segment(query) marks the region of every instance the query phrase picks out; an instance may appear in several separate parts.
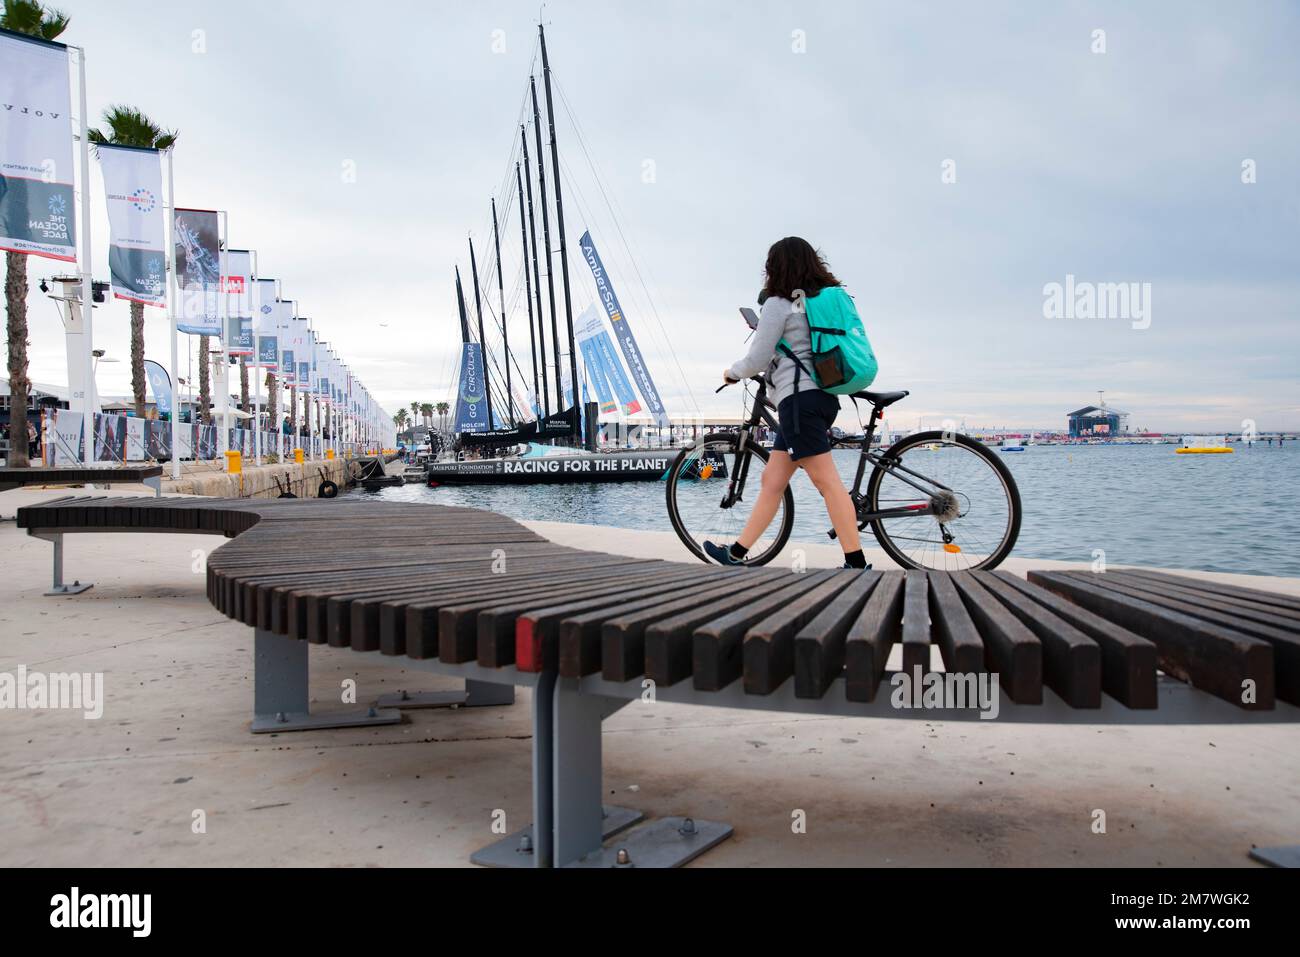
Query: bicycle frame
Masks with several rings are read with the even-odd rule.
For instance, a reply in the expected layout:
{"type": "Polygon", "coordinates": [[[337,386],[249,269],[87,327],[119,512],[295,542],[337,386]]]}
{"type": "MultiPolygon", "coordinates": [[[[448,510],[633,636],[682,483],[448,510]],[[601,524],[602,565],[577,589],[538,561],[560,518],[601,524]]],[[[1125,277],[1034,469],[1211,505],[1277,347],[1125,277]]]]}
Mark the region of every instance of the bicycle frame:
{"type": "MultiPolygon", "coordinates": [[[[951,492],[950,488],[911,469],[871,448],[877,421],[883,417],[883,406],[874,406],[859,446],[859,459],[850,495],[854,503],[860,528],[873,521],[936,514],[934,499],[936,492],[951,492]],[[900,481],[917,489],[926,500],[922,503],[872,512],[863,510],[861,487],[868,463],[894,476],[900,481]]],[[[767,381],[761,377],[753,377],[758,386],[749,416],[740,426],[736,446],[736,466],[732,470],[722,507],[729,508],[742,498],[751,456],[743,452],[754,430],[762,423],[777,432],[780,424],[771,413],[776,409],[767,398],[767,381]]]]}

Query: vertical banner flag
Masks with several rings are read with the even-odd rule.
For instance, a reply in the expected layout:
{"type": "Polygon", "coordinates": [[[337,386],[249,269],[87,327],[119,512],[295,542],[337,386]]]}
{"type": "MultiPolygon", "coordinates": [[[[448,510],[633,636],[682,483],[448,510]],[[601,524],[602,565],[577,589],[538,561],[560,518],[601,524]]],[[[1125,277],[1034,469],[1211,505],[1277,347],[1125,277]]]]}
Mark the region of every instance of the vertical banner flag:
{"type": "Polygon", "coordinates": [[[111,284],[114,297],[157,307],[166,306],[164,214],[162,202],[162,171],[161,154],[159,150],[100,145],[96,147],[103,176],[109,223],[109,261],[111,284]]]}
{"type": "Polygon", "coordinates": [[[477,342],[464,342],[462,346],[462,358],[455,418],[455,431],[463,433],[485,432],[490,429],[487,414],[481,347],[477,342]]]}
{"type": "Polygon", "coordinates": [[[227,250],[223,288],[225,303],[225,326],[223,338],[227,355],[238,356],[248,356],[253,354],[251,286],[252,262],[252,252],[245,250],[227,250]]]}
{"type": "Polygon", "coordinates": [[[624,415],[634,415],[642,410],[622,361],[615,350],[608,331],[601,320],[599,313],[593,305],[584,310],[575,327],[575,340],[580,349],[587,367],[589,377],[597,391],[602,413],[612,413],[620,406],[624,415]],[[617,397],[617,406],[608,394],[610,386],[617,397]]]}
{"type": "Polygon", "coordinates": [[[6,32],[0,35],[0,249],[75,263],[73,137],[70,113],[71,99],[68,48],[61,44],[6,32]]]}
{"type": "Polygon", "coordinates": [[[220,285],[219,224],[217,211],[176,208],[173,219],[175,272],[179,291],[178,330],[189,334],[221,336],[220,315],[218,300],[220,285]]]}
{"type": "Polygon", "coordinates": [[[580,238],[580,247],[596,282],[601,302],[604,307],[623,355],[642,396],[646,401],[649,412],[660,426],[669,425],[669,420],[656,387],[647,369],[641,352],[617,297],[610,284],[602,262],[588,231],[580,238]]]}
{"type": "Polygon", "coordinates": [[[276,281],[272,279],[257,279],[256,284],[256,294],[254,302],[257,313],[255,324],[256,336],[255,342],[259,350],[256,360],[256,366],[273,371],[277,369],[279,360],[278,327],[279,320],[276,307],[276,281]]]}
{"type": "Polygon", "coordinates": [[[171,413],[172,395],[172,389],[170,377],[165,369],[157,361],[145,359],[144,368],[149,386],[155,397],[155,406],[160,417],[171,413]]]}

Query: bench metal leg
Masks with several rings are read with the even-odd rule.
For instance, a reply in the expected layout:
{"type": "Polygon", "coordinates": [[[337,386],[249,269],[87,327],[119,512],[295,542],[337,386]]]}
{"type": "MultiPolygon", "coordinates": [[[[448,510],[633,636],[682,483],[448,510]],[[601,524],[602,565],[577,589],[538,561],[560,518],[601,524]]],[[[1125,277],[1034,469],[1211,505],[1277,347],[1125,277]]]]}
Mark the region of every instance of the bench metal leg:
{"type": "MultiPolygon", "coordinates": [[[[623,833],[606,847],[603,842],[612,831],[601,827],[602,761],[601,722],[630,701],[579,692],[576,679],[559,679],[555,696],[554,803],[555,825],[555,859],[560,867],[630,867],[657,868],[681,866],[729,837],[734,830],[727,824],[680,817],[661,818],[623,833]]],[[[616,816],[622,825],[611,833],[622,831],[644,818],[640,812],[619,808],[603,808],[604,821],[616,816]]]]}
{"type": "Polygon", "coordinates": [[[162,481],[161,476],[156,476],[154,477],[144,479],[142,483],[146,486],[154,489],[155,497],[161,497],[162,495],[161,487],[162,481]]]}
{"type": "MultiPolygon", "coordinates": [[[[557,680],[554,673],[543,673],[533,689],[533,733],[532,766],[533,822],[473,854],[470,862],[484,866],[503,867],[553,867],[557,859],[555,833],[556,799],[568,796],[558,794],[555,782],[557,776],[555,690],[557,680]]],[[[585,796],[594,799],[595,810],[590,813],[598,848],[601,839],[610,837],[640,820],[644,816],[635,810],[602,806],[600,802],[599,766],[595,772],[596,788],[585,796]]],[[[599,716],[596,720],[597,735],[599,731],[599,716]]]]}
{"type": "Polygon", "coordinates": [[[505,705],[513,705],[515,698],[513,685],[470,680],[466,680],[464,691],[439,691],[409,692],[404,690],[379,697],[376,706],[410,709],[448,707],[471,707],[505,705]]]}
{"type": "Polygon", "coordinates": [[[253,733],[271,733],[399,723],[401,719],[400,711],[375,707],[359,711],[330,713],[315,715],[310,713],[308,685],[308,643],[276,635],[263,629],[255,629],[254,712],[252,727],[253,733]]]}
{"type": "Polygon", "coordinates": [[[64,537],[61,532],[40,536],[48,538],[53,544],[53,581],[52,588],[43,594],[50,596],[59,596],[79,594],[93,587],[93,583],[81,583],[78,579],[71,585],[65,584],[63,580],[63,559],[64,537]]]}

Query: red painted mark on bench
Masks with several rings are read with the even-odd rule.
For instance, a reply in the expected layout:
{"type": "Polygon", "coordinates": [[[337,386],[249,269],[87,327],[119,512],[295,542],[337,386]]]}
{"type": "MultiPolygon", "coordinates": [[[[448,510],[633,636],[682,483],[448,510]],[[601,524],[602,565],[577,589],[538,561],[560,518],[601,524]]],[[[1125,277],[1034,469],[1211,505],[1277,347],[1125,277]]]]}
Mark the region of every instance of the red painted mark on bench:
{"type": "Polygon", "coordinates": [[[534,621],[526,617],[517,618],[515,631],[516,637],[516,666],[518,670],[528,672],[540,672],[542,668],[542,651],[541,642],[534,632],[534,621]]]}

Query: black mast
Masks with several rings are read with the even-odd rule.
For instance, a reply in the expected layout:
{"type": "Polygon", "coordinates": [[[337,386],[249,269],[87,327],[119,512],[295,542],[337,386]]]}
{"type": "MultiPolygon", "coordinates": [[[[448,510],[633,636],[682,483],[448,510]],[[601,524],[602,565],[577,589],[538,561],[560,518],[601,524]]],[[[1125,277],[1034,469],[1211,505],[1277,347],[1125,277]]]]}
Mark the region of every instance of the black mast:
{"type": "Polygon", "coordinates": [[[536,317],[538,334],[541,382],[542,387],[541,394],[544,413],[549,417],[549,387],[547,376],[545,342],[545,327],[537,253],[537,236],[533,202],[531,172],[529,168],[526,129],[521,123],[521,137],[523,157],[523,167],[527,192],[529,229],[531,234],[533,281],[533,288],[536,301],[536,317]]]}
{"type": "Polygon", "coordinates": [[[493,418],[491,392],[488,367],[489,366],[487,346],[484,331],[480,292],[472,237],[469,237],[469,246],[471,258],[472,277],[475,295],[477,315],[479,340],[481,351],[484,380],[484,386],[487,408],[489,428],[494,430],[496,426],[493,418]]]}
{"type": "MultiPolygon", "coordinates": [[[[557,228],[559,232],[560,250],[568,341],[571,379],[574,405],[579,406],[582,400],[577,372],[575,340],[574,334],[564,221],[558,162],[558,152],[556,140],[549,64],[545,42],[543,25],[539,24],[539,34],[548,116],[548,126],[557,210],[557,228]]],[[[573,432],[575,439],[579,434],[579,417],[575,416],[573,422],[573,432]]]]}
{"type": "Polygon", "coordinates": [[[515,417],[511,381],[510,356],[506,318],[497,213],[494,196],[491,201],[493,229],[499,292],[500,311],[500,320],[505,358],[505,368],[508,416],[511,425],[515,425],[515,417]]]}
{"type": "Polygon", "coordinates": [[[535,77],[530,77],[539,182],[539,199],[542,211],[543,225],[543,240],[547,265],[550,314],[554,352],[557,411],[562,412],[565,408],[564,404],[560,358],[560,344],[557,321],[555,288],[554,288],[547,194],[546,189],[544,155],[542,149],[540,118],[535,81],[535,77]]]}
{"type": "Polygon", "coordinates": [[[536,345],[536,338],[533,321],[532,292],[527,260],[528,248],[527,234],[523,204],[524,198],[522,181],[521,166],[517,162],[516,167],[517,189],[520,202],[521,239],[523,254],[525,258],[523,271],[525,278],[526,289],[525,294],[528,314],[533,381],[533,396],[539,399],[541,394],[538,390],[538,363],[536,345]]]}
{"type": "Polygon", "coordinates": [[[462,342],[471,342],[469,333],[467,312],[459,270],[457,265],[455,269],[457,298],[462,337],[462,342]]]}

